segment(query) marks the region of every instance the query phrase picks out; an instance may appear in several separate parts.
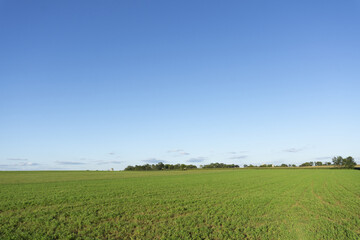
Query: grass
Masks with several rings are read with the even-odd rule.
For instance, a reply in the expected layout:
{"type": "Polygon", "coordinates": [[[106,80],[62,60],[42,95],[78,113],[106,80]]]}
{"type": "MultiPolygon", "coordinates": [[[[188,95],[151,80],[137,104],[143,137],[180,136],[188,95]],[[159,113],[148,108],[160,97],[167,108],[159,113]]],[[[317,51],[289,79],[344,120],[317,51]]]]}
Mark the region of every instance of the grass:
{"type": "Polygon", "coordinates": [[[240,170],[206,170],[155,172],[95,172],[91,171],[45,172],[0,172],[0,239],[224,239],[360,239],[360,171],[354,170],[322,169],[242,169],[240,170]]]}

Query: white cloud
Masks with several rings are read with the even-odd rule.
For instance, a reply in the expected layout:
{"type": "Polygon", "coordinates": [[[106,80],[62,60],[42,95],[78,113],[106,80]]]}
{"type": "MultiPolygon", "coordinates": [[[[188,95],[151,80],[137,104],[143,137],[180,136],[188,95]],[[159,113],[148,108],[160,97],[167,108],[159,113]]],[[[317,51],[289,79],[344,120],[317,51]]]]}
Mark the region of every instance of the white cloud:
{"type": "Polygon", "coordinates": [[[206,160],[208,158],[202,157],[198,157],[196,158],[192,158],[187,160],[187,162],[197,163],[198,162],[202,162],[206,160]]]}
{"type": "Polygon", "coordinates": [[[150,159],[142,160],[142,161],[147,163],[156,164],[160,162],[164,163],[167,161],[157,159],[155,158],[148,158],[150,159]]]}
{"type": "Polygon", "coordinates": [[[186,152],[182,149],[177,149],[173,150],[168,150],[167,153],[174,153],[172,154],[183,156],[190,155],[190,153],[186,152]]]}
{"type": "Polygon", "coordinates": [[[306,148],[302,147],[304,148],[293,148],[285,149],[282,151],[287,152],[294,153],[299,152],[304,150],[306,148]]]}
{"type": "Polygon", "coordinates": [[[86,163],[80,162],[66,161],[58,161],[55,163],[62,165],[82,165],[86,163]]]}
{"type": "Polygon", "coordinates": [[[241,155],[239,156],[235,156],[228,158],[231,159],[244,159],[248,157],[247,155],[241,155]]]}
{"type": "Polygon", "coordinates": [[[9,158],[6,160],[15,161],[26,161],[29,159],[25,158],[9,158]]]}

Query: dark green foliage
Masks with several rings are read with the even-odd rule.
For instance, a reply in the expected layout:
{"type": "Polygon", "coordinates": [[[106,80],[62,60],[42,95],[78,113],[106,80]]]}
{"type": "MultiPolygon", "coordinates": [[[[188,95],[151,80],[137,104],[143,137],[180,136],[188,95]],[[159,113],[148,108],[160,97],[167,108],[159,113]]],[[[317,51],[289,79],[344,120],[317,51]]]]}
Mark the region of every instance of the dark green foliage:
{"type": "Polygon", "coordinates": [[[313,162],[306,162],[302,164],[301,163],[300,167],[304,167],[313,166],[313,162]]]}
{"type": "Polygon", "coordinates": [[[263,164],[259,166],[261,167],[265,167],[270,168],[268,167],[273,167],[273,165],[271,164],[263,164]]]}
{"type": "Polygon", "coordinates": [[[356,165],[356,163],[353,157],[350,156],[346,158],[340,157],[342,156],[337,156],[332,159],[334,165],[339,168],[354,168],[356,165]]]}
{"type": "Polygon", "coordinates": [[[255,168],[258,166],[255,165],[251,165],[253,164],[248,165],[244,164],[244,168],[255,168]]]}
{"type": "Polygon", "coordinates": [[[346,158],[343,160],[343,166],[346,168],[354,168],[356,165],[356,163],[353,157],[350,156],[346,158]]]}
{"type": "Polygon", "coordinates": [[[126,171],[142,171],[161,170],[180,170],[195,169],[198,167],[194,165],[178,164],[173,165],[171,164],[164,164],[161,162],[157,164],[151,164],[153,165],[148,164],[142,165],[129,166],[124,169],[126,171]]]}
{"type": "Polygon", "coordinates": [[[338,157],[333,157],[332,161],[335,166],[339,167],[343,165],[343,158],[340,156],[336,156],[338,157]]]}
{"type": "Polygon", "coordinates": [[[206,169],[213,168],[239,168],[239,165],[232,164],[218,163],[211,163],[207,165],[203,165],[202,168],[206,169]]]}

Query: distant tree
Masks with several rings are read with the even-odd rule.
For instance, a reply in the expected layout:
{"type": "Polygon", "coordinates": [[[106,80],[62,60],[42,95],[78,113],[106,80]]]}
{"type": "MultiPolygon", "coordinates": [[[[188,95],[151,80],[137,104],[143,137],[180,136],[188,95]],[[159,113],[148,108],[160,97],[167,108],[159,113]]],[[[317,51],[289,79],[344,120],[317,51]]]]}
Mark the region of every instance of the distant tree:
{"type": "Polygon", "coordinates": [[[343,160],[343,167],[346,168],[354,168],[356,165],[356,163],[353,157],[350,156],[344,159],[343,160]]]}
{"type": "Polygon", "coordinates": [[[350,156],[346,158],[342,158],[341,156],[337,156],[332,159],[334,165],[339,168],[354,168],[356,165],[356,163],[353,157],[350,156]]]}
{"type": "Polygon", "coordinates": [[[131,165],[128,166],[123,170],[127,171],[131,171],[135,170],[135,167],[133,166],[129,166],[131,165]]]}
{"type": "Polygon", "coordinates": [[[288,165],[286,164],[281,164],[280,167],[288,167],[288,165]]]}
{"type": "Polygon", "coordinates": [[[272,164],[263,164],[258,167],[264,167],[269,168],[273,166],[272,164]]]}
{"type": "Polygon", "coordinates": [[[202,168],[237,168],[240,166],[238,165],[233,164],[217,163],[209,163],[211,164],[203,165],[202,168]]]}
{"type": "Polygon", "coordinates": [[[170,164],[163,164],[162,162],[158,162],[160,163],[150,165],[150,164],[141,165],[129,166],[124,169],[126,171],[148,171],[152,170],[156,171],[165,170],[170,170],[191,169],[195,169],[198,167],[194,165],[178,164],[174,165],[170,164]]]}
{"type": "Polygon", "coordinates": [[[156,170],[160,170],[164,169],[165,165],[161,162],[157,163],[159,164],[156,164],[155,168],[156,170]]]}
{"type": "Polygon", "coordinates": [[[146,171],[152,170],[155,168],[149,164],[145,164],[144,167],[146,171]]]}
{"type": "Polygon", "coordinates": [[[340,156],[336,156],[338,157],[333,157],[332,159],[333,165],[338,166],[336,167],[341,167],[343,164],[343,158],[340,156]]]}
{"type": "Polygon", "coordinates": [[[312,162],[306,162],[304,163],[303,163],[299,166],[301,167],[305,167],[312,166],[312,162]]]}
{"type": "Polygon", "coordinates": [[[198,167],[194,165],[187,165],[187,168],[190,169],[196,169],[198,167]]]}
{"type": "Polygon", "coordinates": [[[315,162],[315,166],[322,166],[324,164],[322,162],[318,161],[319,162],[315,162]]]}

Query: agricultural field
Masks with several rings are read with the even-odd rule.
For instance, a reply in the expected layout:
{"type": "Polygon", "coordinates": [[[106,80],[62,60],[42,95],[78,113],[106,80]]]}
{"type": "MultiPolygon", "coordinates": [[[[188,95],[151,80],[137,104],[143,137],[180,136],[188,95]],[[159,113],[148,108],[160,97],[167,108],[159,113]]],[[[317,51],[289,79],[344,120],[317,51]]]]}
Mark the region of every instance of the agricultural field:
{"type": "Polygon", "coordinates": [[[135,172],[69,171],[39,172],[0,172],[0,239],[360,239],[360,170],[320,169],[231,169],[229,170],[202,170],[135,172]]]}

